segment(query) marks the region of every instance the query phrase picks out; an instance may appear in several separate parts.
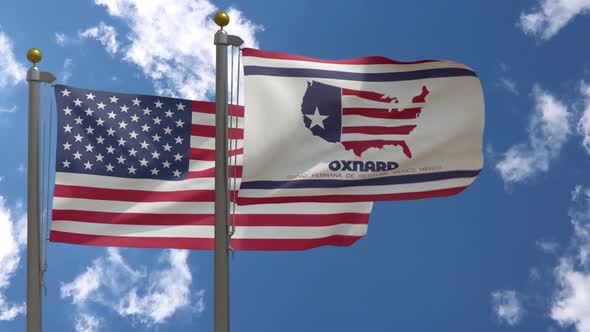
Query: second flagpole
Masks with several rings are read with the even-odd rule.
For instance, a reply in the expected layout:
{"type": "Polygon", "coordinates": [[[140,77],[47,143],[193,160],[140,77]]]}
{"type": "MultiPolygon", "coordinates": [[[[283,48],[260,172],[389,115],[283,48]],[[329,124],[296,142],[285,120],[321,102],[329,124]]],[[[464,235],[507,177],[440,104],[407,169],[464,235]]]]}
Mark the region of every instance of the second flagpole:
{"type": "Polygon", "coordinates": [[[216,100],[215,173],[215,203],[214,266],[214,332],[229,332],[229,245],[228,218],[229,214],[227,165],[228,161],[227,129],[228,101],[228,61],[227,56],[228,46],[239,46],[244,42],[241,38],[227,34],[223,27],[229,23],[229,17],[225,12],[220,12],[215,15],[214,21],[221,28],[215,33],[214,42],[216,49],[216,100]]]}

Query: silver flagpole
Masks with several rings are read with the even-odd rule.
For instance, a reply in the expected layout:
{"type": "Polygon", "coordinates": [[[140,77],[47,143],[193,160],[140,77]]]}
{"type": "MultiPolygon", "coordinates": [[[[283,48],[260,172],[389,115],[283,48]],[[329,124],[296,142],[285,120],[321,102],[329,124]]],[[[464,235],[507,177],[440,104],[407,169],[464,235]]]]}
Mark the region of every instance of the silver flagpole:
{"type": "Polygon", "coordinates": [[[37,49],[30,49],[27,53],[27,58],[33,65],[27,72],[27,80],[29,84],[29,91],[28,98],[29,108],[28,131],[28,172],[27,219],[27,332],[38,332],[42,331],[41,272],[41,253],[40,248],[41,244],[40,223],[40,174],[39,133],[40,127],[39,123],[40,113],[40,86],[42,82],[52,83],[56,78],[50,73],[40,71],[36,65],[42,58],[41,52],[37,49]]]}
{"type": "Polygon", "coordinates": [[[229,23],[229,16],[224,12],[220,12],[215,15],[214,21],[221,29],[215,33],[214,42],[216,49],[216,133],[215,148],[216,152],[215,167],[215,199],[214,282],[214,332],[229,332],[229,249],[228,215],[229,208],[228,199],[228,176],[227,172],[228,152],[227,140],[228,78],[228,61],[227,56],[228,46],[239,46],[244,42],[241,38],[227,34],[223,27],[229,23]]]}

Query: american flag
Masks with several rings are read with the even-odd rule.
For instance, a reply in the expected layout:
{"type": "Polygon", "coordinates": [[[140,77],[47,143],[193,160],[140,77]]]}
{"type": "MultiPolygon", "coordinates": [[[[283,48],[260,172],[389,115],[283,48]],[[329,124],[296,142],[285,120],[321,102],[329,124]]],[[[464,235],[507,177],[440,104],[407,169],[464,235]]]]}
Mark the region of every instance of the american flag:
{"type": "MultiPolygon", "coordinates": [[[[154,96],[124,94],[81,89],[57,84],[55,88],[58,114],[57,133],[56,171],[50,241],[89,245],[197,249],[214,249],[214,209],[215,103],[154,96]]],[[[238,250],[304,250],[323,245],[349,246],[366,234],[372,203],[292,203],[254,206],[237,206],[235,218],[236,232],[232,239],[232,246],[238,250]]],[[[238,117],[238,126],[229,133],[230,138],[237,140],[237,147],[229,153],[236,156],[237,164],[228,172],[236,178],[236,189],[240,185],[243,144],[243,107],[229,106],[230,112],[238,117]]]]}

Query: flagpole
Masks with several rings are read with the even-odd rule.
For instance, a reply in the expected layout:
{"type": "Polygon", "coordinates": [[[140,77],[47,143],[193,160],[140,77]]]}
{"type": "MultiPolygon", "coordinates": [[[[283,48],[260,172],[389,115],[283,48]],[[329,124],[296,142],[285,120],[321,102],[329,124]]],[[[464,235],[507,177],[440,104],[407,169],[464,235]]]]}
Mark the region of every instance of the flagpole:
{"type": "Polygon", "coordinates": [[[241,38],[227,34],[223,27],[229,23],[229,16],[224,12],[220,12],[215,15],[214,21],[221,28],[215,33],[214,42],[216,49],[216,131],[215,149],[216,153],[215,164],[215,210],[214,259],[214,332],[229,332],[229,245],[228,218],[229,214],[228,193],[228,176],[227,172],[228,152],[227,140],[228,78],[228,61],[227,56],[228,46],[239,46],[244,42],[241,38]]]}
{"type": "Polygon", "coordinates": [[[28,104],[29,109],[28,128],[28,182],[27,205],[27,332],[41,332],[42,326],[41,277],[42,279],[41,264],[40,202],[40,160],[39,147],[40,125],[39,121],[40,115],[40,87],[42,82],[52,83],[56,78],[50,73],[40,71],[36,64],[42,60],[42,54],[38,49],[32,48],[27,53],[27,58],[32,64],[27,73],[27,79],[29,83],[28,104]]]}

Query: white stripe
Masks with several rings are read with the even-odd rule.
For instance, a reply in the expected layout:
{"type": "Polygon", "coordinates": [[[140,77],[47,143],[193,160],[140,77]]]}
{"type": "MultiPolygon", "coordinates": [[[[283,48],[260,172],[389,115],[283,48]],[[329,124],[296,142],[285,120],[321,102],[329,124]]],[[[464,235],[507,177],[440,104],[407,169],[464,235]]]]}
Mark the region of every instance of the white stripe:
{"type": "MultiPolygon", "coordinates": [[[[378,134],[374,135],[364,134],[345,134],[343,133],[341,137],[341,142],[350,141],[355,141],[378,140],[395,140],[404,141],[408,139],[408,135],[386,135],[378,134]]],[[[393,148],[399,148],[398,146],[393,148]]]]}
{"type": "MultiPolygon", "coordinates": [[[[198,148],[211,150],[215,150],[215,140],[214,138],[198,136],[191,136],[191,140],[190,145],[191,148],[198,148]]],[[[237,140],[237,146],[236,144],[235,140],[231,140],[232,147],[236,146],[238,149],[243,147],[243,140],[239,139],[241,140],[237,140]]],[[[228,149],[230,144],[231,143],[228,143],[228,149]]]]}
{"type": "Polygon", "coordinates": [[[400,119],[402,120],[394,119],[390,119],[374,118],[366,117],[355,115],[343,115],[342,120],[342,127],[361,126],[378,126],[387,127],[407,125],[417,125],[418,120],[414,119],[400,119]]]}
{"type": "Polygon", "coordinates": [[[55,183],[62,185],[79,186],[110,189],[139,190],[163,192],[186,190],[214,190],[214,178],[201,178],[189,179],[178,181],[157,180],[149,179],[136,179],[84,174],[57,172],[55,183]]]}
{"type": "MultiPolygon", "coordinates": [[[[342,108],[380,108],[395,109],[402,110],[400,109],[419,107],[424,107],[427,103],[412,103],[411,100],[401,100],[397,103],[389,102],[391,103],[379,102],[366,99],[356,96],[346,95],[342,95],[342,108]]],[[[419,95],[421,92],[421,85],[420,88],[414,95],[419,95]]],[[[390,97],[398,97],[400,96],[392,95],[390,97]]],[[[413,91],[410,95],[414,96],[413,91]]],[[[404,93],[403,95],[405,96],[408,94],[404,93]]],[[[427,102],[429,97],[426,97],[427,102]]]]}
{"type": "Polygon", "coordinates": [[[338,64],[321,63],[315,62],[259,58],[251,56],[244,56],[244,65],[250,65],[287,68],[303,68],[340,71],[368,73],[391,72],[397,72],[441,68],[465,68],[469,69],[469,67],[458,63],[450,62],[434,62],[418,64],[401,64],[395,65],[391,64],[379,65],[360,65],[338,64]]]}
{"type": "Polygon", "coordinates": [[[451,179],[418,183],[407,184],[389,185],[360,186],[336,188],[310,188],[288,189],[280,189],[276,192],[272,189],[247,189],[241,188],[239,192],[239,197],[279,197],[302,196],[344,195],[359,195],[382,194],[410,193],[452,188],[468,186],[476,178],[460,178],[458,179],[451,179]]]}
{"type": "MultiPolygon", "coordinates": [[[[52,230],[57,231],[73,233],[106,236],[149,237],[167,237],[214,238],[214,226],[188,225],[180,225],[171,227],[136,225],[110,224],[78,222],[74,221],[63,221],[59,220],[52,223],[52,230]]],[[[364,224],[340,224],[331,226],[309,227],[279,226],[278,227],[268,226],[244,226],[236,227],[236,232],[233,238],[238,239],[313,239],[322,238],[334,235],[357,236],[362,236],[366,234],[368,225],[364,224]]]]}
{"type": "MultiPolygon", "coordinates": [[[[197,125],[203,125],[214,126],[216,125],[215,120],[215,114],[194,112],[192,114],[192,124],[197,125]]],[[[242,128],[244,127],[243,122],[243,117],[229,117],[228,120],[228,127],[233,127],[242,128]],[[233,122],[233,126],[232,124],[231,120],[233,122]]]]}
{"type": "MultiPolygon", "coordinates": [[[[120,213],[174,214],[210,214],[214,213],[214,206],[213,202],[153,202],[146,203],[142,202],[127,202],[55,197],[53,203],[54,210],[62,210],[66,209],[73,210],[120,213]]],[[[240,206],[236,206],[236,214],[263,214],[267,215],[278,214],[304,215],[309,214],[361,213],[367,214],[371,213],[372,203],[362,202],[357,203],[303,203],[271,204],[240,206]]]]}
{"type": "Polygon", "coordinates": [[[215,162],[213,161],[198,161],[193,160],[189,161],[189,171],[200,171],[208,169],[216,167],[215,166],[215,162]]]}

